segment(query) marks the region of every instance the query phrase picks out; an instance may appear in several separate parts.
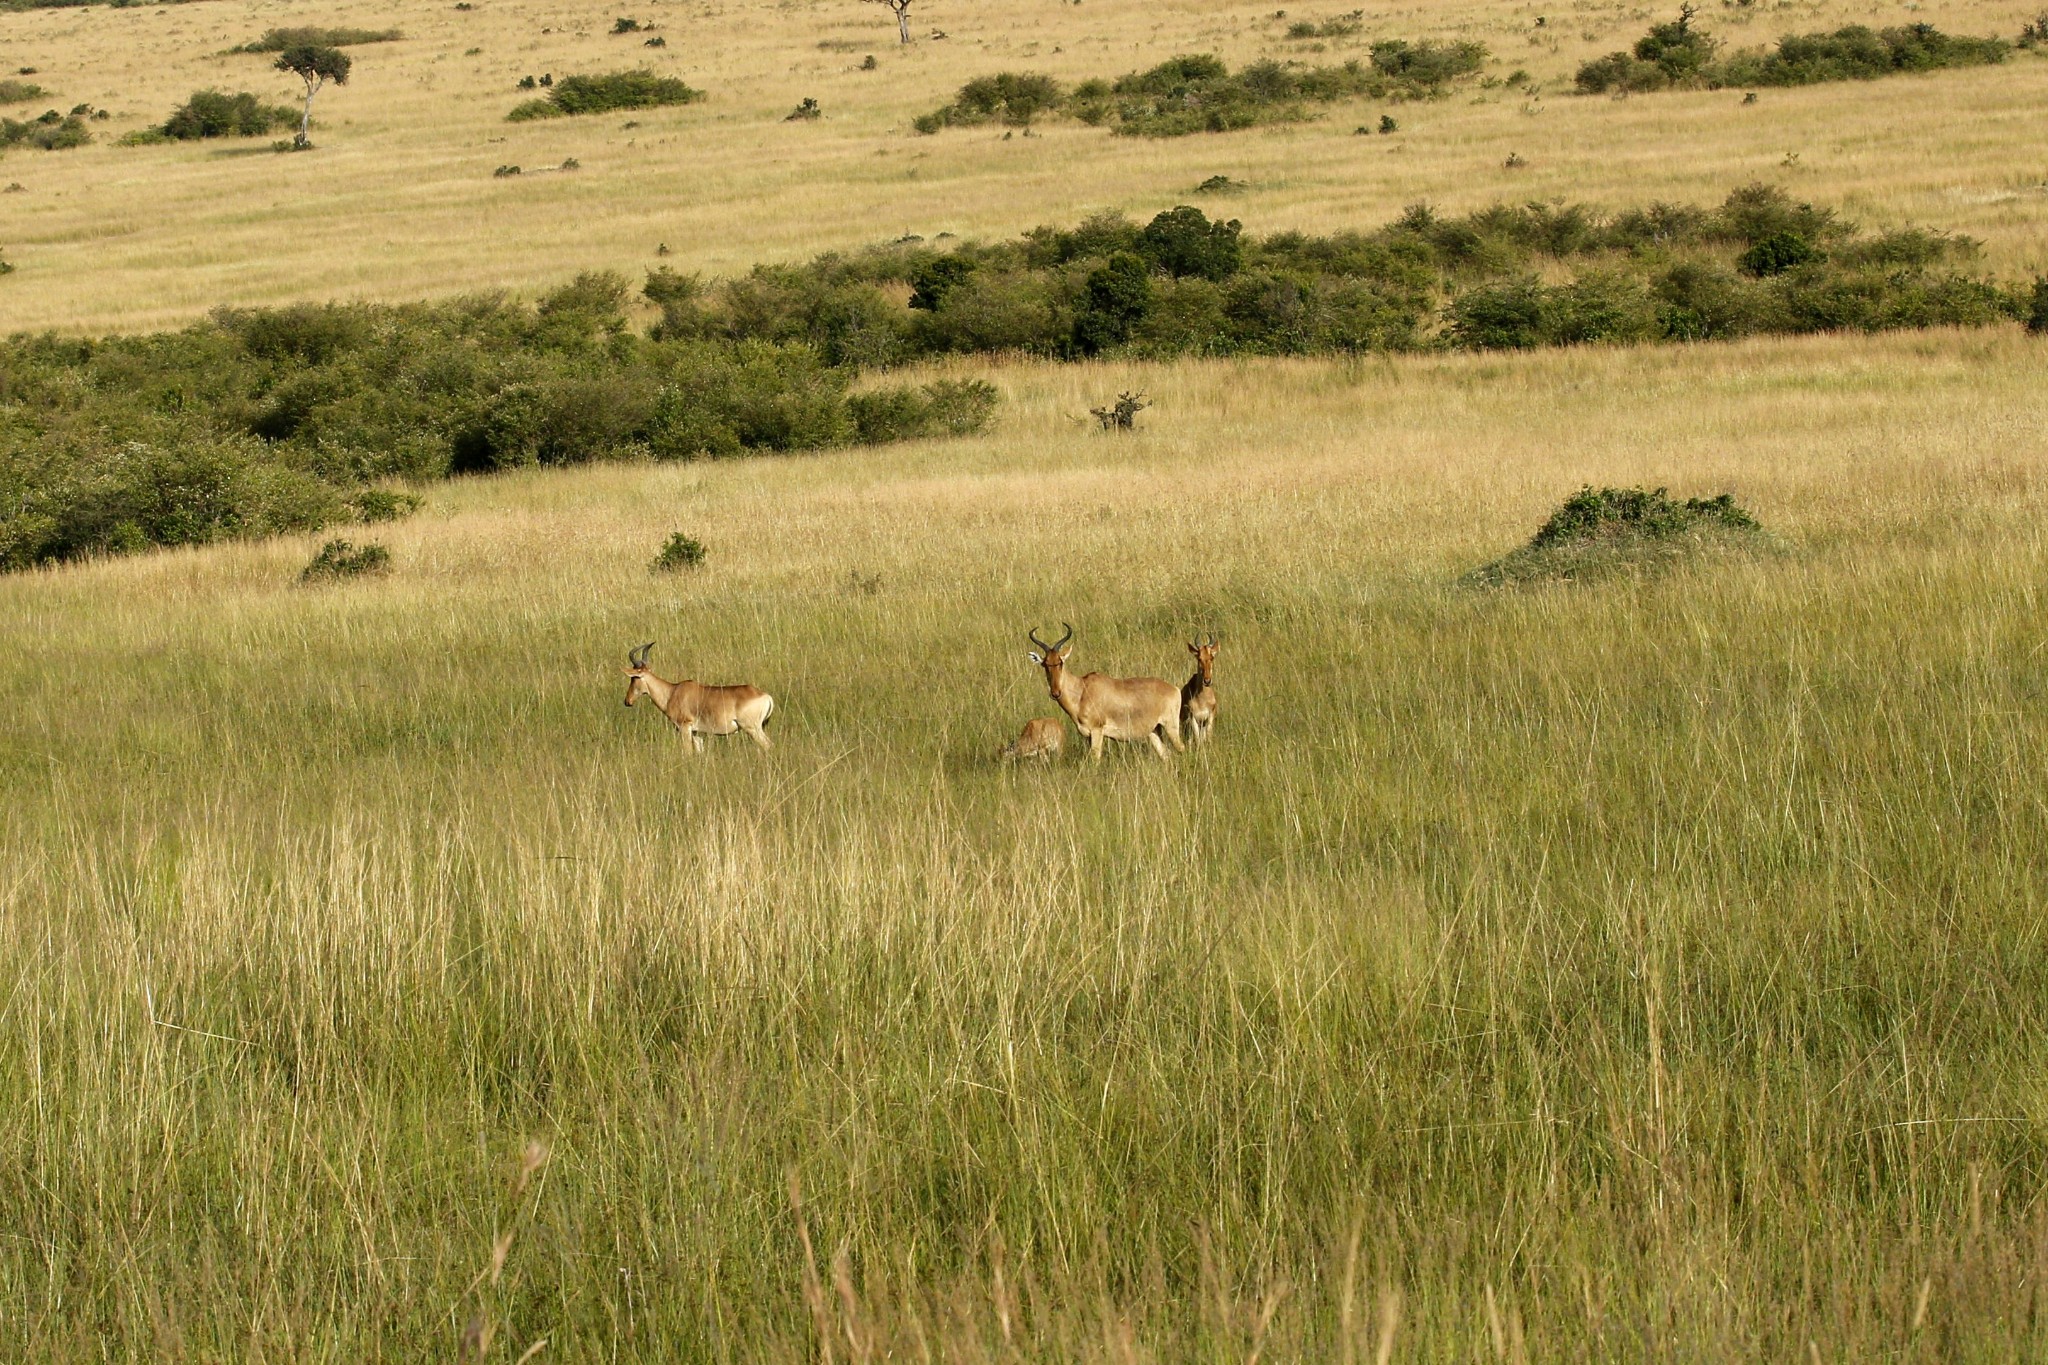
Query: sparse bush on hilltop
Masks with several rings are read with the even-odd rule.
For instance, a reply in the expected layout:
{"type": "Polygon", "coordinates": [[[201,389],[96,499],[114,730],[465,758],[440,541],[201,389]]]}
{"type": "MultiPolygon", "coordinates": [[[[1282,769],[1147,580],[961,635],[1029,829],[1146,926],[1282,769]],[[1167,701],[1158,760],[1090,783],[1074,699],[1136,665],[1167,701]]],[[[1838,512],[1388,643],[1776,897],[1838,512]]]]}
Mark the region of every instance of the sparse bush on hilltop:
{"type": "Polygon", "coordinates": [[[685,82],[642,69],[597,76],[568,76],[554,82],[547,97],[523,103],[507,114],[511,122],[630,109],[687,104],[703,98],[703,92],[689,87],[685,82]]]}
{"type": "Polygon", "coordinates": [[[1487,53],[1482,44],[1391,41],[1373,44],[1370,65],[1354,61],[1327,68],[1261,60],[1232,73],[1220,59],[1208,54],[1184,55],[1115,81],[1089,80],[1067,90],[1051,77],[1030,73],[1000,73],[968,82],[950,104],[914,120],[916,131],[929,134],[946,127],[998,123],[1022,126],[1054,112],[1130,135],[1169,136],[1231,130],[1307,117],[1304,106],[1350,98],[1424,98],[1442,93],[1453,81],[1478,71],[1487,53]]]}
{"type": "Polygon", "coordinates": [[[48,92],[41,86],[31,82],[10,78],[0,80],[0,104],[12,104],[23,103],[44,98],[48,92]]]}
{"type": "Polygon", "coordinates": [[[236,54],[279,53],[295,47],[340,47],[396,41],[403,38],[403,33],[396,29],[377,30],[343,27],[300,26],[271,28],[256,40],[228,50],[236,54]]]}

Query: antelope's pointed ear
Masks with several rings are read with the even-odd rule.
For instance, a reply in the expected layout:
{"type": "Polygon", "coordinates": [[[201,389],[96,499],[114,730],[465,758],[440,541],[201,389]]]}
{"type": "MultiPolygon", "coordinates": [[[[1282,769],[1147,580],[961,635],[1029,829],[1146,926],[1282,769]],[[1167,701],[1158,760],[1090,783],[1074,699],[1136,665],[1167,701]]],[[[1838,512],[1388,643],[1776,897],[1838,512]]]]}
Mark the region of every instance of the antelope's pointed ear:
{"type": "Polygon", "coordinates": [[[1034,651],[1027,651],[1027,657],[1031,659],[1035,664],[1043,665],[1045,661],[1041,655],[1034,651]]]}

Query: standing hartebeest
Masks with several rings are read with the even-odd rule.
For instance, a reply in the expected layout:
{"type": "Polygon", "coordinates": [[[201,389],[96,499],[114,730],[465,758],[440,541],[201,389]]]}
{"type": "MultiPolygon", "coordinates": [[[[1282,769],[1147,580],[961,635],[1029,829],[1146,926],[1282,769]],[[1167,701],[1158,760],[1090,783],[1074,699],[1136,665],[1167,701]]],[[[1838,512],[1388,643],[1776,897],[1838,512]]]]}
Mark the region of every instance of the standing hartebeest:
{"type": "Polygon", "coordinates": [[[1209,635],[1203,640],[1190,642],[1187,647],[1196,660],[1196,671],[1180,690],[1180,715],[1189,743],[1199,743],[1208,739],[1218,708],[1218,702],[1212,679],[1213,663],[1220,641],[1209,635]]]}
{"type": "Polygon", "coordinates": [[[1162,761],[1167,757],[1161,734],[1179,751],[1184,748],[1180,735],[1180,692],[1174,685],[1157,678],[1115,679],[1093,672],[1076,679],[1065,670],[1074,628],[1063,622],[1066,632],[1061,641],[1048,646],[1031,630],[1028,639],[1044,653],[1032,652],[1028,655],[1044,669],[1051,697],[1060,705],[1090,744],[1091,758],[1101,760],[1104,739],[1134,742],[1149,739],[1162,761]]]}
{"type": "Polygon", "coordinates": [[[1042,717],[1028,721],[1018,739],[1003,747],[997,756],[1004,761],[1037,758],[1048,762],[1060,758],[1064,748],[1064,724],[1057,719],[1042,717]]]}
{"type": "Polygon", "coordinates": [[[764,750],[772,747],[764,731],[776,705],[770,694],[750,685],[710,686],[687,680],[672,683],[649,672],[648,657],[654,642],[650,642],[629,653],[628,688],[624,704],[630,708],[639,696],[649,696],[676,728],[689,736],[695,752],[703,752],[703,735],[727,735],[742,730],[764,750]]]}

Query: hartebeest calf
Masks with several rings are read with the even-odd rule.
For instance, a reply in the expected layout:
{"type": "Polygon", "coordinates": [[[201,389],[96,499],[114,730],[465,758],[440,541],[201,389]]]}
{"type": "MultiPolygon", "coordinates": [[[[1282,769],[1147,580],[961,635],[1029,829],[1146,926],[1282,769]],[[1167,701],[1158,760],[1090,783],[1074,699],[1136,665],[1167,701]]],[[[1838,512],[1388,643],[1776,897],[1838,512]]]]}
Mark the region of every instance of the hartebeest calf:
{"type": "Polygon", "coordinates": [[[677,729],[689,736],[695,752],[703,752],[703,735],[726,735],[742,731],[764,750],[773,747],[764,732],[776,705],[771,695],[751,685],[711,686],[688,680],[672,682],[654,675],[647,666],[653,641],[629,653],[628,686],[624,704],[630,708],[639,696],[648,696],[677,729]]]}
{"type": "Polygon", "coordinates": [[[1028,655],[1043,668],[1051,697],[1059,704],[1090,744],[1091,758],[1101,760],[1105,739],[1133,742],[1149,740],[1162,760],[1167,756],[1162,734],[1178,753],[1184,748],[1180,735],[1180,692],[1173,684],[1157,678],[1118,679],[1093,672],[1077,678],[1066,669],[1074,628],[1064,623],[1066,632],[1061,641],[1048,646],[1031,630],[1029,640],[1039,648],[1028,655]]]}
{"type": "Polygon", "coordinates": [[[1180,690],[1180,715],[1189,743],[1199,743],[1208,739],[1218,708],[1217,695],[1213,686],[1213,662],[1221,642],[1209,635],[1203,640],[1190,642],[1187,647],[1195,659],[1196,671],[1180,690]]]}
{"type": "Polygon", "coordinates": [[[1015,760],[1035,758],[1048,762],[1058,759],[1064,751],[1064,723],[1053,718],[1039,717],[1027,722],[1019,738],[1004,746],[997,756],[1003,760],[1015,760]]]}

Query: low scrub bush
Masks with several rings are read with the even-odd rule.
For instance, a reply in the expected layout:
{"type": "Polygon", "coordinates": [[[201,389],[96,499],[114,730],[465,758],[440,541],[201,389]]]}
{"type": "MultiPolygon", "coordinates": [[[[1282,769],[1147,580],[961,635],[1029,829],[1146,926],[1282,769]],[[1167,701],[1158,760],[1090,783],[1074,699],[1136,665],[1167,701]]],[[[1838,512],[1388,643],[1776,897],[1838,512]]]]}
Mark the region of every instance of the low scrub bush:
{"type": "Polygon", "coordinates": [[[672,533],[650,564],[650,570],[659,573],[672,573],[701,567],[707,556],[706,547],[698,540],[678,530],[672,533]]]}
{"type": "Polygon", "coordinates": [[[53,109],[33,120],[17,120],[0,118],[0,149],[22,146],[43,150],[62,150],[81,146],[91,141],[91,134],[81,115],[64,116],[53,109]]]}
{"type": "Polygon", "coordinates": [[[1354,36],[1361,32],[1363,27],[1363,10],[1356,10],[1321,21],[1299,20],[1289,24],[1285,32],[1286,38],[1294,40],[1323,39],[1334,39],[1354,36]]]}
{"type": "Polygon", "coordinates": [[[686,104],[702,99],[704,94],[680,80],[642,69],[595,76],[566,76],[554,82],[547,97],[518,105],[507,118],[516,121],[686,104]]]}
{"type": "Polygon", "coordinates": [[[15,104],[28,102],[44,98],[47,93],[44,88],[34,83],[12,78],[0,79],[0,104],[15,104]]]}
{"type": "Polygon", "coordinates": [[[1672,499],[1666,489],[1587,487],[1567,499],[1544,523],[1527,544],[1467,575],[1466,582],[1481,586],[1593,578],[1621,572],[1645,572],[1712,555],[1774,548],[1775,542],[1764,533],[1759,523],[1726,493],[1710,498],[1672,499]]]}
{"type": "Polygon", "coordinates": [[[1720,43],[1692,23],[1694,8],[1687,4],[1676,22],[1656,25],[1627,52],[1612,53],[1582,65],[1574,80],[1581,93],[1631,93],[1672,88],[1783,87],[1852,79],[1872,79],[1897,73],[1994,64],[2004,60],[2013,45],[2001,39],[1951,36],[1926,23],[1880,29],[1854,25],[1829,32],[1785,35],[1774,48],[1742,51],[1714,61],[1720,43]]]}
{"type": "Polygon", "coordinates": [[[165,140],[186,140],[242,136],[263,136],[295,126],[299,120],[299,111],[284,106],[263,104],[255,95],[245,92],[229,95],[213,89],[194,93],[183,106],[174,111],[158,130],[165,140]]]}
{"type": "Polygon", "coordinates": [[[391,557],[387,549],[380,544],[368,543],[358,546],[345,539],[334,539],[326,542],[300,573],[300,582],[308,586],[350,579],[385,575],[390,571],[391,557]]]}
{"type": "Polygon", "coordinates": [[[1307,106],[1350,98],[1425,98],[1443,93],[1453,81],[1477,72],[1487,55],[1483,44],[1390,41],[1374,44],[1369,64],[1353,61],[1327,68],[1272,61],[1255,62],[1235,72],[1211,54],[1184,55],[1115,81],[1089,80],[1068,89],[1050,77],[1031,73],[1000,73],[967,83],[951,104],[915,119],[917,131],[930,134],[946,127],[999,123],[1024,126],[1041,117],[1058,113],[1129,135],[1168,136],[1224,131],[1305,118],[1307,106]]]}
{"type": "Polygon", "coordinates": [[[396,41],[403,38],[403,33],[396,29],[370,29],[346,27],[299,26],[273,28],[266,31],[259,39],[228,50],[237,54],[280,53],[295,47],[339,47],[396,41]]]}

